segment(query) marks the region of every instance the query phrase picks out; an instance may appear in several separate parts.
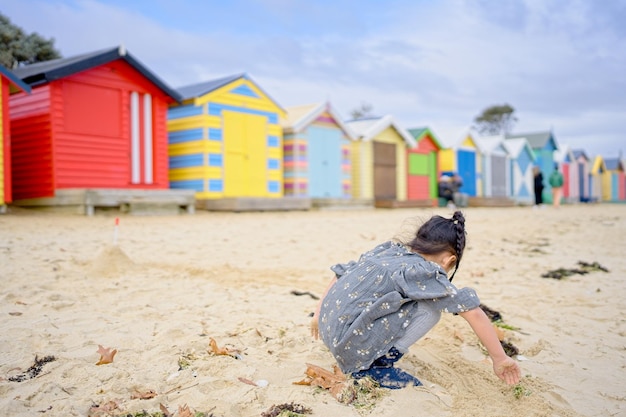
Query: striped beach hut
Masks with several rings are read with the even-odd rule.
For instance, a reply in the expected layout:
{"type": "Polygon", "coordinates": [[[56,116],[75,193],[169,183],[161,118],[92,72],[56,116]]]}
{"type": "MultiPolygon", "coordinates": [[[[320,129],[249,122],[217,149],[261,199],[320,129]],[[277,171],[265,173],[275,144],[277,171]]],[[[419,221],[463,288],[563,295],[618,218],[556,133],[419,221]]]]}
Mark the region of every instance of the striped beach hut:
{"type": "Polygon", "coordinates": [[[407,148],[412,148],[416,146],[416,142],[406,129],[402,128],[390,114],[382,117],[353,120],[346,123],[355,134],[358,139],[352,143],[352,182],[353,198],[371,201],[376,205],[382,207],[395,206],[400,202],[407,202],[407,148]]]}
{"type": "Polygon", "coordinates": [[[528,142],[525,138],[508,139],[503,142],[508,152],[510,160],[510,172],[509,176],[510,180],[510,195],[516,202],[526,204],[534,204],[534,180],[533,169],[535,157],[534,153],[528,142]]]}
{"type": "Polygon", "coordinates": [[[57,59],[16,68],[13,72],[32,88],[32,94],[19,93],[11,96],[12,165],[14,200],[59,197],[50,204],[61,205],[63,191],[88,188],[130,190],[165,190],[169,189],[166,120],[167,106],[179,100],[180,96],[121,46],[67,58],[57,59]]]}
{"type": "Polygon", "coordinates": [[[474,139],[480,151],[482,161],[483,188],[482,197],[506,197],[510,196],[510,174],[511,170],[510,165],[509,153],[504,144],[504,137],[500,135],[492,136],[479,136],[474,139]]]}
{"type": "Polygon", "coordinates": [[[591,201],[599,202],[603,200],[603,194],[602,190],[604,173],[606,172],[606,168],[603,157],[598,154],[593,160],[590,168],[589,175],[589,193],[591,201]]]}
{"type": "Polygon", "coordinates": [[[316,199],[343,199],[350,198],[352,193],[351,180],[351,144],[355,139],[354,135],[342,120],[330,102],[305,105],[286,108],[286,117],[282,118],[283,138],[284,192],[285,196],[310,197],[316,199]]]}
{"type": "Polygon", "coordinates": [[[623,163],[620,158],[605,158],[604,161],[606,170],[603,174],[602,183],[602,200],[615,202],[620,201],[625,201],[626,199],[624,194],[626,189],[624,173],[625,172],[623,163]]]}
{"type": "Polygon", "coordinates": [[[576,161],[575,155],[568,145],[562,145],[555,151],[554,158],[555,163],[558,164],[560,171],[563,175],[564,180],[562,197],[564,202],[571,203],[580,202],[579,183],[579,175],[578,171],[579,167],[576,161]]]}
{"type": "Polygon", "coordinates": [[[194,189],[196,198],[202,207],[202,201],[226,198],[283,198],[283,136],[280,118],[285,116],[285,110],[267,94],[245,73],[225,77],[178,88],[178,93],[182,99],[181,104],[172,105],[168,111],[167,119],[170,186],[175,189],[194,189]]]}
{"type": "Polygon", "coordinates": [[[505,139],[526,138],[526,139],[535,153],[535,165],[539,166],[545,181],[543,193],[543,199],[544,203],[552,203],[552,193],[551,188],[547,180],[554,169],[554,152],[558,149],[558,144],[552,132],[550,130],[541,132],[518,134],[512,134],[506,135],[505,139]]]}
{"type": "Polygon", "coordinates": [[[571,195],[578,195],[580,202],[590,202],[590,159],[584,150],[580,149],[574,149],[572,152],[576,166],[576,172],[578,176],[578,181],[571,181],[570,185],[577,184],[578,188],[577,190],[571,190],[571,195]]]}
{"type": "Polygon", "coordinates": [[[9,114],[9,95],[20,91],[30,95],[31,88],[4,66],[0,65],[0,213],[6,212],[6,204],[12,201],[11,161],[10,119],[9,114]]]}
{"type": "Polygon", "coordinates": [[[408,131],[415,141],[417,145],[414,147],[407,147],[407,200],[414,201],[420,201],[425,205],[431,206],[438,198],[438,180],[440,170],[438,166],[438,154],[442,147],[440,141],[428,127],[408,129],[408,131]]]}

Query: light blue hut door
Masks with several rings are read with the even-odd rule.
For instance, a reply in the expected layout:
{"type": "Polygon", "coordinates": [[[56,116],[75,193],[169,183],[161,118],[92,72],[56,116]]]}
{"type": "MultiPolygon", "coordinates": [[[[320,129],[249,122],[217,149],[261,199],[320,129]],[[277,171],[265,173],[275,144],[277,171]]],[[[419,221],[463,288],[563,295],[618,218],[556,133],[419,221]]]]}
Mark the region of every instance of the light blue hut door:
{"type": "Polygon", "coordinates": [[[309,182],[309,196],[315,198],[338,198],[342,197],[342,185],[341,148],[342,132],[338,129],[311,126],[308,130],[308,150],[309,174],[308,178],[309,182]]]}

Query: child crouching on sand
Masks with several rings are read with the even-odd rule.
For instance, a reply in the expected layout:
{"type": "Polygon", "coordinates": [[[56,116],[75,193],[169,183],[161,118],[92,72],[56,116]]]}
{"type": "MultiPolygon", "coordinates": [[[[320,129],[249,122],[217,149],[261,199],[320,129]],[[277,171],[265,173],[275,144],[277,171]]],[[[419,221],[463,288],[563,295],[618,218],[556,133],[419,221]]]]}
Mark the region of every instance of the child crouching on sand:
{"type": "Polygon", "coordinates": [[[422,384],[416,377],[393,366],[403,355],[439,321],[442,311],[459,315],[467,321],[489,353],[495,374],[507,384],[516,384],[520,378],[520,370],[516,361],[506,355],[489,319],[480,307],[480,301],[474,290],[467,288],[457,289],[451,282],[459,266],[465,246],[465,218],[459,210],[449,219],[435,215],[421,226],[412,240],[406,244],[388,241],[363,254],[358,261],[335,265],[331,268],[335,276],[319,303],[311,325],[311,332],[316,339],[320,337],[336,359],[343,372],[356,378],[370,376],[383,387],[393,389],[422,384]]]}

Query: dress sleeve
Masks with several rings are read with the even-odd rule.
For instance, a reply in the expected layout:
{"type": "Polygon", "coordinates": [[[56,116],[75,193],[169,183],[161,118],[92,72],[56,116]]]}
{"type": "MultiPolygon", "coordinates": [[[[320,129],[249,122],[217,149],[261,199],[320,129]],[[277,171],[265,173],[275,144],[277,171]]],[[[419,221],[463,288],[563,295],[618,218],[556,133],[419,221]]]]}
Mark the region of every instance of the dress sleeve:
{"type": "Polygon", "coordinates": [[[434,299],[433,302],[436,308],[443,312],[456,314],[468,311],[480,306],[480,301],[475,291],[472,288],[466,287],[464,288],[457,289],[455,294],[452,294],[445,297],[434,299]]]}
{"type": "Polygon", "coordinates": [[[405,269],[396,271],[392,276],[399,291],[404,297],[419,301],[420,300],[431,300],[438,309],[443,312],[458,313],[472,310],[480,305],[480,301],[475,291],[470,288],[457,289],[448,279],[444,271],[430,263],[421,263],[410,265],[405,269]]]}
{"type": "Polygon", "coordinates": [[[342,276],[352,267],[358,263],[355,261],[351,261],[347,263],[341,263],[333,265],[330,269],[334,272],[337,279],[338,279],[342,276]]]}

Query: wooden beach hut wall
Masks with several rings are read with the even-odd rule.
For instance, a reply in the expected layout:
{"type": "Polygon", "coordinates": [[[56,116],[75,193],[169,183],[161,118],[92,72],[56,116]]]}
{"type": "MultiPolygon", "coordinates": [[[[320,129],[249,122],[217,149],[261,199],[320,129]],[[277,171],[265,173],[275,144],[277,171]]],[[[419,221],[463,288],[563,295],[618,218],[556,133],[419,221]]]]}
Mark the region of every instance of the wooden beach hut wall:
{"type": "MultiPolygon", "coordinates": [[[[571,195],[578,195],[579,201],[582,202],[590,202],[590,187],[589,183],[590,179],[590,159],[584,150],[580,149],[572,150],[574,158],[574,162],[576,165],[576,171],[579,179],[575,183],[578,185],[577,190],[571,190],[571,195]]],[[[573,180],[570,185],[574,184],[573,180]]]]}
{"type": "Polygon", "coordinates": [[[118,47],[71,57],[38,63],[17,68],[13,72],[32,88],[32,94],[18,93],[10,98],[13,182],[14,200],[56,197],[65,190],[94,188],[117,189],[169,189],[168,172],[166,118],[167,106],[179,99],[179,95],[122,47],[118,47]]]}
{"type": "Polygon", "coordinates": [[[391,115],[376,118],[361,119],[347,122],[348,127],[355,133],[357,140],[352,143],[352,181],[353,197],[360,200],[371,201],[375,204],[384,206],[407,200],[407,148],[411,148],[416,146],[415,140],[406,130],[400,126],[391,115]]]}
{"type": "Polygon", "coordinates": [[[577,165],[573,153],[568,145],[562,145],[554,152],[554,160],[563,176],[564,182],[562,189],[562,201],[570,203],[579,201],[579,195],[576,191],[578,186],[578,180],[577,165]]]}
{"type": "Polygon", "coordinates": [[[30,95],[31,88],[4,66],[0,65],[0,214],[6,210],[6,204],[12,201],[11,161],[11,144],[9,106],[9,95],[19,92],[23,92],[30,95]]]}
{"type": "Polygon", "coordinates": [[[407,200],[414,201],[420,201],[427,205],[431,205],[438,199],[438,181],[440,170],[438,163],[438,154],[442,147],[440,141],[428,127],[408,129],[409,134],[413,137],[416,143],[416,147],[407,147],[407,200]]]}
{"type": "Polygon", "coordinates": [[[590,200],[593,201],[598,202],[602,201],[603,196],[602,189],[603,179],[603,175],[606,170],[604,159],[598,154],[593,160],[590,170],[589,183],[589,190],[590,200]]]}
{"type": "Polygon", "coordinates": [[[542,132],[520,134],[514,134],[506,135],[504,139],[511,139],[523,137],[526,138],[534,152],[536,158],[535,165],[539,166],[545,181],[543,193],[543,201],[546,203],[552,203],[552,193],[551,188],[547,180],[554,169],[554,153],[558,148],[558,144],[552,132],[550,131],[544,131],[542,132]]]}
{"type": "Polygon", "coordinates": [[[169,179],[171,188],[195,190],[196,200],[211,200],[229,198],[267,198],[271,199],[283,197],[283,137],[280,119],[286,112],[245,73],[230,76],[177,88],[183,103],[171,106],[168,111],[167,122],[169,149],[169,179]]]}
{"type": "Polygon", "coordinates": [[[503,141],[510,157],[510,172],[509,176],[510,180],[510,195],[516,202],[524,204],[533,204],[534,200],[534,180],[533,169],[535,157],[534,153],[532,149],[525,138],[517,138],[503,141]]]}
{"type": "Polygon", "coordinates": [[[624,167],[621,158],[605,158],[604,162],[606,170],[603,174],[602,183],[602,200],[605,201],[617,202],[626,200],[624,193],[625,188],[624,177],[624,167]]]}
{"type": "Polygon", "coordinates": [[[316,199],[343,199],[350,198],[352,192],[351,181],[351,144],[355,139],[354,135],[341,119],[338,113],[329,102],[291,107],[286,108],[286,117],[282,119],[283,139],[284,190],[285,196],[309,197],[316,199]]]}
{"type": "Polygon", "coordinates": [[[510,161],[508,151],[504,145],[504,137],[500,135],[490,136],[476,137],[475,140],[480,150],[482,158],[483,192],[482,197],[506,197],[510,196],[510,161]]]}

